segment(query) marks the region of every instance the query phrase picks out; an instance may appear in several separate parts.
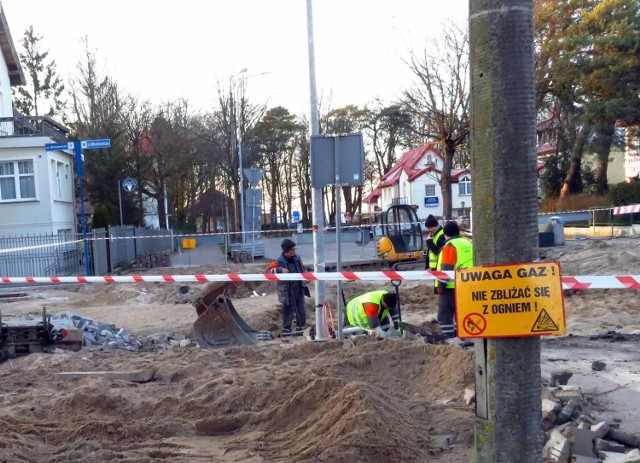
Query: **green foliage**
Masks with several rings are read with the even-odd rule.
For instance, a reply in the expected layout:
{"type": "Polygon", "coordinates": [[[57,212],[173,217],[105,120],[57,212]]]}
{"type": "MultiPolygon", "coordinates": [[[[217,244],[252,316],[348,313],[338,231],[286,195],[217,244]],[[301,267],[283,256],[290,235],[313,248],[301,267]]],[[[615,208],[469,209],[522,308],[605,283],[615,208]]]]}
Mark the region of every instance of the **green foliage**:
{"type": "Polygon", "coordinates": [[[48,58],[49,51],[41,51],[40,43],[43,38],[35,33],[31,25],[25,32],[20,44],[24,50],[19,56],[21,62],[26,71],[27,85],[12,88],[15,108],[21,113],[28,116],[52,116],[62,113],[65,105],[62,96],[65,87],[57,73],[55,61],[48,58]]]}
{"type": "Polygon", "coordinates": [[[284,216],[290,216],[292,208],[294,178],[296,173],[296,152],[298,137],[305,131],[305,126],[300,123],[295,116],[283,107],[277,107],[267,110],[261,121],[256,124],[254,134],[260,156],[260,164],[264,170],[264,183],[266,187],[266,195],[271,206],[269,216],[278,216],[278,208],[284,216]]]}
{"type": "MultiPolygon", "coordinates": [[[[600,167],[596,175],[597,191],[604,192],[607,188],[606,170],[611,148],[615,141],[613,130],[617,120],[631,125],[640,121],[640,81],[637,77],[640,73],[640,3],[636,0],[571,0],[560,2],[553,0],[535,0],[535,15],[537,68],[536,73],[538,107],[542,109],[553,106],[559,113],[560,130],[566,133],[566,145],[559,142],[559,148],[565,156],[581,156],[584,146],[584,137],[576,136],[577,131],[587,129],[592,132],[591,147],[598,156],[600,167]]],[[[582,183],[569,178],[568,185],[572,188],[582,183]]],[[[579,171],[572,171],[568,175],[580,175],[579,171]]]]}
{"type": "Polygon", "coordinates": [[[112,204],[108,203],[99,203],[95,208],[93,216],[92,225],[92,229],[104,228],[115,225],[117,223],[115,218],[116,214],[115,208],[112,204]]]}
{"type": "Polygon", "coordinates": [[[555,156],[550,156],[545,160],[544,167],[540,176],[542,189],[542,194],[544,198],[555,198],[560,196],[561,189],[563,185],[566,174],[565,170],[561,168],[555,156]]]}
{"type": "Polygon", "coordinates": [[[591,169],[588,165],[582,164],[581,167],[581,174],[582,178],[583,192],[590,194],[594,194],[598,193],[598,189],[597,172],[593,169],[591,169]]]}
{"type": "Polygon", "coordinates": [[[620,183],[611,187],[609,191],[609,196],[614,206],[620,206],[640,203],[640,182],[637,178],[627,183],[620,183]]]}
{"type": "MultiPolygon", "coordinates": [[[[70,125],[73,132],[72,137],[79,139],[111,139],[111,149],[84,150],[85,193],[95,204],[106,203],[119,204],[119,196],[117,179],[122,178],[126,163],[125,141],[123,135],[125,128],[122,116],[124,112],[124,100],[115,82],[108,77],[99,76],[95,55],[89,49],[88,44],[85,40],[85,61],[77,63],[78,75],[71,82],[74,121],[70,125]]],[[[131,200],[126,196],[125,202],[131,200]]]]}

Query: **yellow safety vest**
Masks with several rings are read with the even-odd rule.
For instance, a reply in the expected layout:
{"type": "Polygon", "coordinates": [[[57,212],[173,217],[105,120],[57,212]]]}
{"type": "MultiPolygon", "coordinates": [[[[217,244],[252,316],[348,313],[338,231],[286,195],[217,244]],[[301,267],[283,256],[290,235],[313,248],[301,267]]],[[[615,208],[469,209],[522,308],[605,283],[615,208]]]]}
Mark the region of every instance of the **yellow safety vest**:
{"type": "MultiPolygon", "coordinates": [[[[428,258],[429,260],[429,269],[432,270],[436,270],[437,268],[438,258],[439,254],[434,253],[433,251],[429,250],[428,258]]],[[[433,239],[433,243],[436,244],[440,237],[444,235],[444,229],[440,227],[440,230],[434,235],[433,239]]]]}
{"type": "MultiPolygon", "coordinates": [[[[444,247],[449,246],[453,246],[456,248],[457,256],[457,260],[454,269],[473,267],[473,246],[471,240],[458,236],[450,239],[446,242],[438,257],[437,270],[442,270],[442,256],[444,252],[444,247]]],[[[450,279],[446,284],[446,288],[455,288],[455,279],[450,279]]]]}
{"type": "MultiPolygon", "coordinates": [[[[367,316],[364,307],[364,303],[374,303],[382,307],[382,297],[389,292],[385,290],[379,290],[366,293],[355,298],[349,301],[346,308],[347,318],[350,325],[366,329],[370,328],[367,316]]],[[[388,309],[385,308],[382,313],[377,315],[381,321],[389,314],[388,309]]]]}

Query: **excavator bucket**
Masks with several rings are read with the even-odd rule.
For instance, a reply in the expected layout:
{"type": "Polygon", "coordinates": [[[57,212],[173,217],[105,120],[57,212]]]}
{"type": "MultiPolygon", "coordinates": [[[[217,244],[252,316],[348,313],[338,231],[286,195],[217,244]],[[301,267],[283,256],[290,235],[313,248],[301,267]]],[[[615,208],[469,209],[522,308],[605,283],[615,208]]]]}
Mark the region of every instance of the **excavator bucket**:
{"type": "Polygon", "coordinates": [[[227,294],[235,287],[233,282],[217,282],[208,286],[204,295],[198,298],[194,303],[198,317],[194,325],[195,336],[200,347],[211,349],[227,347],[235,345],[252,345],[260,341],[272,339],[270,331],[258,331],[247,324],[237,312],[227,294]]]}

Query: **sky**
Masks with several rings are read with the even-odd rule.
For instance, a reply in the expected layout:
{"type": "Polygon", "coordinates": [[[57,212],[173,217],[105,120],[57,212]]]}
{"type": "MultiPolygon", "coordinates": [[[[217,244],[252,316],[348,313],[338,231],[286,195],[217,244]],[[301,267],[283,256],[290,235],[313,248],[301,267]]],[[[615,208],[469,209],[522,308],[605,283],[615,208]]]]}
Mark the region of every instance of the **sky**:
{"type": "MultiPolygon", "coordinates": [[[[245,78],[247,96],[254,104],[265,103],[270,107],[280,105],[297,115],[309,114],[309,71],[306,0],[113,0],[109,1],[85,0],[1,0],[16,49],[21,52],[20,42],[25,30],[32,25],[35,32],[43,38],[41,45],[56,62],[59,75],[66,79],[77,74],[77,64],[83,54],[82,37],[86,36],[103,73],[113,78],[122,90],[139,98],[158,104],[183,98],[188,100],[193,108],[206,110],[214,107],[219,84],[228,90],[231,79],[245,78]]],[[[313,0],[313,21],[317,93],[323,107],[337,108],[349,104],[363,106],[378,97],[387,102],[397,98],[403,89],[411,86],[412,76],[403,59],[407,59],[411,50],[422,53],[428,36],[437,35],[447,21],[466,22],[469,0],[449,0],[445,2],[430,0],[313,0]]]]}

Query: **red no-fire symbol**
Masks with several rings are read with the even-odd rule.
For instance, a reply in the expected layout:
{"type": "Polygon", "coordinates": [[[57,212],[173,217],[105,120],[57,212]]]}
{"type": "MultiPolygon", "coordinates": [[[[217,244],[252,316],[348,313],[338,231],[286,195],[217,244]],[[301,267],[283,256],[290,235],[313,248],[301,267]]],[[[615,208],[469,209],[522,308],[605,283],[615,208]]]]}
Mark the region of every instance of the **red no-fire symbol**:
{"type": "Polygon", "coordinates": [[[470,313],[463,319],[462,328],[463,332],[471,336],[479,336],[486,330],[487,324],[485,317],[479,313],[470,313]]]}

